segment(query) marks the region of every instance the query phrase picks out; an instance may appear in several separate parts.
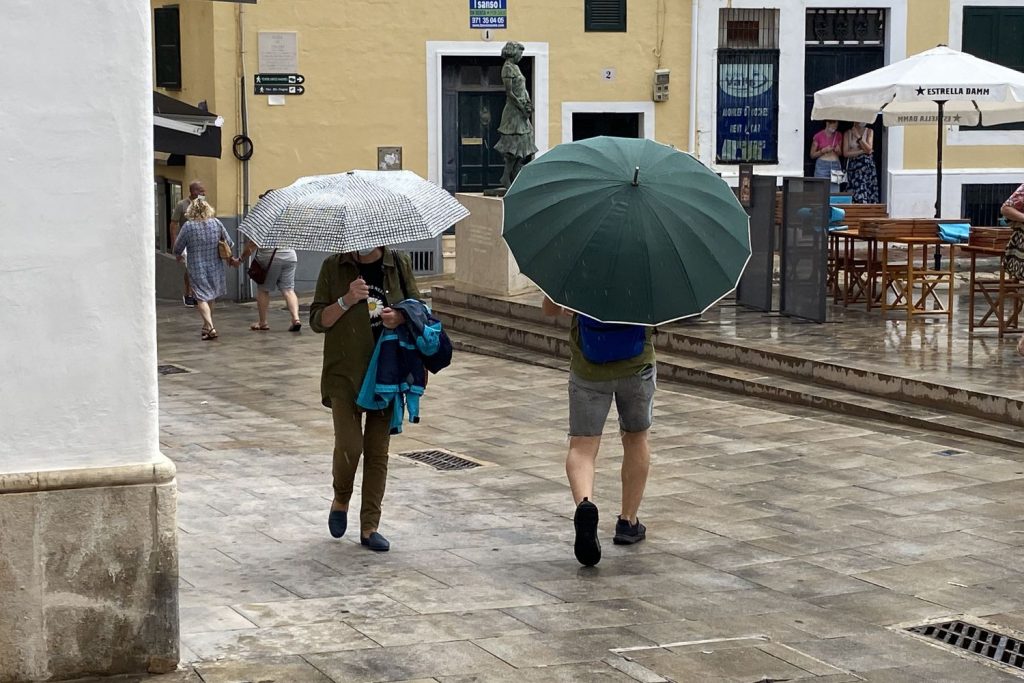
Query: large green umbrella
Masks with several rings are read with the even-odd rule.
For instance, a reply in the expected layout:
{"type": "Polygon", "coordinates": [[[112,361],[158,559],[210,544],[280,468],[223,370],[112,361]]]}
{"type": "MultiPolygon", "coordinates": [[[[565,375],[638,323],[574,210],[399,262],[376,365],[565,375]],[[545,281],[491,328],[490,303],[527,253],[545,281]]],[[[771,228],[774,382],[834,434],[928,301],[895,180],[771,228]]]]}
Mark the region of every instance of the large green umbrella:
{"type": "Polygon", "coordinates": [[[601,137],[560,145],[525,166],[504,198],[504,238],[522,271],[554,301],[567,308],[602,321],[657,325],[699,314],[734,289],[750,255],[749,218],[725,182],[690,155],[649,140],[601,137]]]}

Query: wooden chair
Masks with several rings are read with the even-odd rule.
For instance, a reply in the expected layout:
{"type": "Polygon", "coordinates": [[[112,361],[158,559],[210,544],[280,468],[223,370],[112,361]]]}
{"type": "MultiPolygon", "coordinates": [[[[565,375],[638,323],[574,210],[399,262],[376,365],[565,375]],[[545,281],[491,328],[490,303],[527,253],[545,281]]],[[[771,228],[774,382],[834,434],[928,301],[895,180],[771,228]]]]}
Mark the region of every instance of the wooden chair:
{"type": "Polygon", "coordinates": [[[968,244],[961,248],[970,256],[970,268],[968,306],[969,319],[968,323],[969,333],[973,333],[975,328],[995,327],[1000,338],[1007,333],[1021,332],[1020,319],[1024,303],[1024,284],[1006,273],[1002,261],[1002,255],[1012,232],[1012,228],[986,227],[972,227],[968,244]],[[977,274],[977,260],[979,256],[999,258],[999,274],[977,274]],[[984,301],[983,313],[979,316],[975,306],[984,301]],[[1011,306],[1007,313],[1007,305],[1011,306]]]}

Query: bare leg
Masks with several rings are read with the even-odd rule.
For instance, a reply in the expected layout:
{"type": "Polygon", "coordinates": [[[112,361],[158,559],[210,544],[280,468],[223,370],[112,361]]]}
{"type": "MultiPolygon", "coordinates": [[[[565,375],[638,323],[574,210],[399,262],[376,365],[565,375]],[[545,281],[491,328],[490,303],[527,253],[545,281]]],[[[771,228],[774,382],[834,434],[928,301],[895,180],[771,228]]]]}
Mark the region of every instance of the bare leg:
{"type": "Polygon", "coordinates": [[[574,501],[578,505],[585,497],[593,501],[593,490],[595,474],[595,464],[601,440],[601,436],[578,436],[570,438],[569,451],[566,460],[566,472],[570,485],[574,501]]]}
{"type": "Polygon", "coordinates": [[[620,517],[626,520],[631,524],[636,524],[638,511],[644,492],[648,476],[650,464],[650,452],[648,440],[648,431],[633,433],[622,433],[624,456],[621,470],[622,490],[622,511],[620,517]]]}
{"type": "Polygon", "coordinates": [[[200,316],[203,322],[204,329],[209,330],[213,328],[212,313],[212,306],[211,302],[201,301],[197,301],[196,305],[196,309],[200,316]]]}
{"type": "Polygon", "coordinates": [[[260,326],[263,326],[267,324],[268,313],[270,301],[270,292],[262,289],[257,289],[257,301],[259,321],[260,326]]]}
{"type": "Polygon", "coordinates": [[[293,323],[300,321],[298,308],[299,306],[298,299],[293,289],[286,289],[281,292],[286,304],[293,323]]]}

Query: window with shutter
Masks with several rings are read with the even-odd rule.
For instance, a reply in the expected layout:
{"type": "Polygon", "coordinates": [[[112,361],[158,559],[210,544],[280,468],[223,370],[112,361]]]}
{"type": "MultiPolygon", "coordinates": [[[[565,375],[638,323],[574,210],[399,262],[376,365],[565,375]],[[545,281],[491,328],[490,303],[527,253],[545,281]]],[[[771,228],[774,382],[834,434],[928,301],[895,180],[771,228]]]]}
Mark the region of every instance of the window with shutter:
{"type": "Polygon", "coordinates": [[[178,6],[154,8],[155,66],[155,78],[157,86],[170,89],[178,89],[182,88],[181,69],[181,51],[179,10],[178,6]]]}
{"type": "MultiPolygon", "coordinates": [[[[966,6],[963,11],[963,27],[962,50],[975,56],[1020,71],[1024,71],[1024,7],[982,6],[966,6]]],[[[968,130],[1024,130],[1024,124],[1014,123],[997,126],[971,128],[968,130]]]]}
{"type": "Polygon", "coordinates": [[[589,32],[626,32],[627,28],[626,9],[626,0],[585,0],[585,30],[589,32]]]}

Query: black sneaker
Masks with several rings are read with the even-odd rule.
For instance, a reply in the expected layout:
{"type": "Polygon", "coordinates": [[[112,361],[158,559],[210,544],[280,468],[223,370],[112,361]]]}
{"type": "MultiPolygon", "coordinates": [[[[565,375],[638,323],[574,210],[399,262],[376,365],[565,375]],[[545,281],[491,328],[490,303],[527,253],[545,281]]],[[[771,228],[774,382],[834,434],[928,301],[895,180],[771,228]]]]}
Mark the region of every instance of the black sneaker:
{"type": "Polygon", "coordinates": [[[575,536],[574,553],[577,560],[584,566],[594,566],[601,560],[601,550],[597,532],[599,515],[597,506],[585,498],[577,507],[574,517],[575,536]]]}
{"type": "Polygon", "coordinates": [[[617,521],[613,542],[617,545],[628,545],[636,543],[645,539],[646,535],[646,528],[638,519],[636,524],[631,525],[628,521],[620,517],[617,521]]]}

